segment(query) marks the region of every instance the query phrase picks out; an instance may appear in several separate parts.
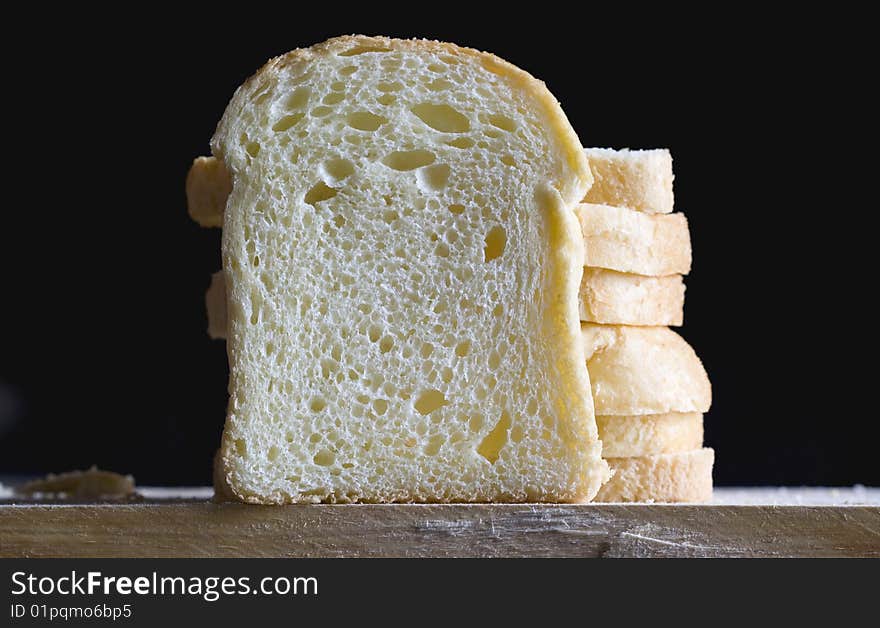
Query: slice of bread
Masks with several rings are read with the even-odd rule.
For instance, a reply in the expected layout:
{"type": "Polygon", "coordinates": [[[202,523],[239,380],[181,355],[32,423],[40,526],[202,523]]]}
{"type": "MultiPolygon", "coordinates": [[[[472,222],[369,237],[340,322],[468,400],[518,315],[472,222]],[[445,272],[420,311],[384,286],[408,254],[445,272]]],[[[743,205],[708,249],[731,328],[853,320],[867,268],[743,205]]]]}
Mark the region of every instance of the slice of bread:
{"type": "Polygon", "coordinates": [[[664,214],[672,212],[674,204],[672,158],[670,153],[667,149],[644,150],[620,150],[588,148],[586,152],[594,179],[594,184],[584,198],[584,202],[628,208],[639,211],[654,214],[664,214]]]}
{"type": "Polygon", "coordinates": [[[596,415],[633,415],[679,413],[705,413],[711,405],[711,385],[701,362],[687,342],[673,331],[665,327],[638,327],[603,325],[582,323],[582,334],[596,415]]]}
{"type": "Polygon", "coordinates": [[[227,199],[232,187],[232,182],[223,162],[213,157],[197,157],[193,162],[186,179],[186,191],[188,210],[190,217],[203,227],[221,227],[223,223],[223,214],[227,199]]]}
{"type": "Polygon", "coordinates": [[[603,485],[595,499],[596,502],[709,502],[712,498],[712,469],[714,461],[714,451],[709,447],[686,452],[631,458],[609,458],[608,461],[614,473],[610,481],[603,485]]]}
{"type": "Polygon", "coordinates": [[[703,441],[703,416],[699,413],[670,413],[655,415],[618,416],[600,415],[596,417],[600,438],[603,444],[603,456],[610,458],[634,457],[681,452],[701,448],[703,441]]]}
{"type": "Polygon", "coordinates": [[[681,276],[651,277],[593,268],[584,268],[579,297],[581,321],[595,323],[644,326],[682,325],[685,287],[681,276]]]}
{"type": "Polygon", "coordinates": [[[212,274],[209,287],[205,294],[205,298],[208,326],[208,335],[213,339],[225,339],[227,334],[227,318],[226,295],[225,281],[223,272],[222,270],[212,274]]]}
{"type": "Polygon", "coordinates": [[[691,244],[687,221],[682,213],[650,215],[623,207],[583,203],[576,208],[585,242],[585,266],[602,268],[650,276],[663,276],[689,273],[691,266],[691,244]]]}
{"type": "Polygon", "coordinates": [[[583,243],[574,207],[590,186],[590,173],[581,145],[555,99],[541,82],[495,56],[443,43],[354,36],[338,38],[275,58],[235,92],[212,141],[213,154],[223,160],[234,184],[223,215],[223,262],[229,311],[230,397],[221,450],[221,474],[239,500],[257,503],[323,502],[582,501],[591,499],[607,476],[589,397],[580,393],[590,387],[579,330],[577,296],[583,263],[583,243]]]}

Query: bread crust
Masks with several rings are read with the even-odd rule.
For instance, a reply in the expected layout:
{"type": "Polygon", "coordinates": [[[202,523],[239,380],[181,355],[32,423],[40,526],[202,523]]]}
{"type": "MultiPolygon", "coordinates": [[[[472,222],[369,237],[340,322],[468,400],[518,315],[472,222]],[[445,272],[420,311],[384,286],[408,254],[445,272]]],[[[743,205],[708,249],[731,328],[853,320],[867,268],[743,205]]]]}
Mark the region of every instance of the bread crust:
{"type": "Polygon", "coordinates": [[[690,503],[710,502],[712,498],[712,469],[714,461],[714,452],[710,447],[685,452],[630,458],[609,458],[608,462],[614,474],[610,481],[603,485],[594,502],[641,502],[690,503]]]}

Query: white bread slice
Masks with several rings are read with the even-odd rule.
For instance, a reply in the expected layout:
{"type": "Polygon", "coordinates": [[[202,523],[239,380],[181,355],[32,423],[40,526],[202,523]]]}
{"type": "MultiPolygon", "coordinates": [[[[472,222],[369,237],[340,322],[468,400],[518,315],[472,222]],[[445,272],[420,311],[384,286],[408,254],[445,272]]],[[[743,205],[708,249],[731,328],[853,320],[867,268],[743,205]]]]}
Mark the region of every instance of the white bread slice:
{"type": "Polygon", "coordinates": [[[596,417],[600,438],[603,444],[603,455],[607,458],[620,458],[672,453],[676,453],[701,448],[703,441],[703,415],[699,413],[666,413],[668,414],[624,416],[598,415],[596,417]]]}
{"type": "Polygon", "coordinates": [[[672,213],[674,204],[672,157],[667,149],[643,150],[622,150],[587,148],[586,152],[594,179],[594,184],[584,198],[584,202],[622,207],[652,214],[672,213]]]}
{"type": "Polygon", "coordinates": [[[213,157],[196,157],[187,175],[186,188],[188,211],[191,218],[203,227],[221,227],[223,223],[223,214],[227,198],[232,188],[232,182],[223,162],[213,157]]]}
{"type": "Polygon", "coordinates": [[[206,309],[208,322],[208,335],[213,339],[225,339],[227,335],[227,318],[226,295],[225,281],[223,272],[222,270],[212,274],[210,284],[205,296],[206,309]]]}
{"type": "Polygon", "coordinates": [[[623,207],[583,203],[576,210],[580,221],[585,243],[585,266],[602,268],[649,276],[663,276],[689,273],[691,266],[691,245],[687,221],[683,213],[650,215],[623,207]]]}
{"type": "Polygon", "coordinates": [[[711,405],[711,385],[701,362],[689,344],[675,332],[665,327],[638,327],[603,325],[582,323],[582,333],[596,414],[601,415],[629,415],[662,414],[674,412],[689,413],[705,413],[711,405]]]}
{"type": "Polygon", "coordinates": [[[682,326],[685,288],[681,275],[650,277],[594,268],[584,268],[579,297],[581,320],[585,322],[644,326],[682,326]]]}
{"type": "Polygon", "coordinates": [[[686,452],[631,458],[609,458],[608,461],[614,473],[610,481],[603,485],[595,500],[597,502],[709,502],[712,498],[712,469],[714,461],[714,451],[709,447],[686,452]]]}
{"type": "Polygon", "coordinates": [[[590,387],[578,328],[577,295],[583,263],[583,244],[574,207],[590,186],[589,168],[577,138],[554,98],[538,80],[492,55],[437,42],[345,36],[274,59],[236,91],[212,141],[213,154],[224,161],[234,184],[224,212],[223,259],[229,314],[230,399],[222,443],[222,474],[236,497],[249,502],[545,501],[574,502],[591,499],[607,476],[589,397],[580,393],[590,387]]]}

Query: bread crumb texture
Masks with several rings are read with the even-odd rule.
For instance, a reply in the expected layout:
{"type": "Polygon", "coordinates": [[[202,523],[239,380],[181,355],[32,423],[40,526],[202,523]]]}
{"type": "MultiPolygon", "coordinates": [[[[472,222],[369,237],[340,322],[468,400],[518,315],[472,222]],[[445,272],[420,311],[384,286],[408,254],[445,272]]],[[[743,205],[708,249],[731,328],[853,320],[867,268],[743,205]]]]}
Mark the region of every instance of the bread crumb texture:
{"type": "Polygon", "coordinates": [[[590,174],[581,145],[554,99],[539,81],[494,56],[435,42],[345,36],[273,59],[235,93],[211,144],[215,156],[223,161],[233,183],[223,219],[223,260],[229,320],[230,396],[219,474],[238,499],[257,503],[441,501],[585,501],[593,496],[608,473],[600,452],[579,331],[577,297],[584,247],[573,207],[589,187],[590,174]]]}

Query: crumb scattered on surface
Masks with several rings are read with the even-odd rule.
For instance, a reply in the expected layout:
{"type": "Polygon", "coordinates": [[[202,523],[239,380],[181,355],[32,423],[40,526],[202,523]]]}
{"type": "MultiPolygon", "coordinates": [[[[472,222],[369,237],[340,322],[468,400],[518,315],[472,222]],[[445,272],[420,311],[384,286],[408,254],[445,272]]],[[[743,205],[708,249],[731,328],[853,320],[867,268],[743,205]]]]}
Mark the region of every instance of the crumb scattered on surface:
{"type": "Polygon", "coordinates": [[[95,465],[84,471],[71,471],[59,474],[50,474],[44,478],[28,482],[15,488],[16,495],[37,498],[46,497],[63,498],[108,499],[128,497],[135,494],[135,482],[133,476],[129,475],[125,476],[114,472],[100,470],[95,465]]]}

